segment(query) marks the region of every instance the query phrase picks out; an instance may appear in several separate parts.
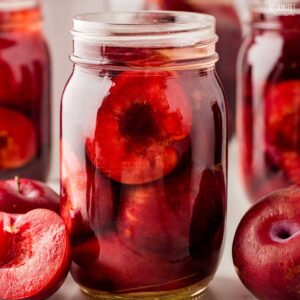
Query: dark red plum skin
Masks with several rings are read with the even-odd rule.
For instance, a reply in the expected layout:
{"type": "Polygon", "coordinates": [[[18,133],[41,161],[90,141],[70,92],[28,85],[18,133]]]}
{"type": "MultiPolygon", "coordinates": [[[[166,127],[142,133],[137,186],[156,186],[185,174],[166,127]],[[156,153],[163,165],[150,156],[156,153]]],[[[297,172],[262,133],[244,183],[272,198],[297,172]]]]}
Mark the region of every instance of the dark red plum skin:
{"type": "Polygon", "coordinates": [[[235,267],[240,278],[243,283],[258,299],[269,300],[296,300],[300,299],[299,289],[300,281],[299,265],[300,263],[300,254],[299,250],[300,244],[300,188],[290,188],[277,191],[269,195],[264,198],[249,210],[240,223],[236,232],[233,247],[233,259],[235,267]]]}
{"type": "Polygon", "coordinates": [[[87,288],[108,291],[117,294],[125,290],[129,293],[132,292],[145,292],[168,291],[186,287],[195,284],[203,279],[203,274],[198,271],[200,267],[189,256],[176,262],[170,262],[160,255],[150,254],[139,254],[127,248],[120,240],[117,235],[111,234],[104,238],[91,240],[84,245],[87,247],[75,248],[75,255],[71,269],[72,275],[76,281],[80,283],[87,288]],[[75,259],[80,257],[80,261],[75,259]]]}
{"type": "Polygon", "coordinates": [[[226,203],[226,194],[224,174],[222,168],[214,169],[205,169],[202,173],[187,167],[176,175],[170,177],[161,182],[157,182],[139,187],[135,186],[123,188],[120,201],[122,205],[116,217],[116,232],[112,231],[84,238],[73,243],[73,262],[71,270],[74,279],[82,285],[91,289],[104,290],[116,293],[121,290],[130,290],[134,292],[144,292],[167,291],[187,287],[207,278],[215,272],[222,246],[225,221],[226,203]],[[133,235],[126,235],[129,231],[133,235]]]}
{"type": "Polygon", "coordinates": [[[0,211],[13,214],[23,214],[28,212],[34,209],[42,208],[51,210],[59,214],[59,201],[60,203],[59,195],[44,183],[36,181],[29,179],[19,179],[19,192],[18,189],[18,184],[16,180],[0,181],[0,211]]]}
{"type": "Polygon", "coordinates": [[[199,258],[203,257],[210,258],[214,248],[217,253],[221,246],[224,228],[225,212],[225,194],[224,175],[221,170],[205,169],[202,173],[196,168],[186,167],[177,174],[169,177],[162,181],[142,186],[127,187],[121,194],[121,209],[117,221],[117,227],[120,238],[125,245],[138,252],[143,251],[157,253],[167,257],[171,261],[175,261],[191,254],[199,258]]]}

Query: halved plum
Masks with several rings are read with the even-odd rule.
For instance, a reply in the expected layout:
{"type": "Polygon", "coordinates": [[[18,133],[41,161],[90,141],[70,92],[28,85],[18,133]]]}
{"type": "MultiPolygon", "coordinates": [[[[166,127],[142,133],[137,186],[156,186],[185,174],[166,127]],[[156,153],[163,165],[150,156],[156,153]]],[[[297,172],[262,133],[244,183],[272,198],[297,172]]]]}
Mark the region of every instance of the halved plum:
{"type": "Polygon", "coordinates": [[[72,261],[78,265],[79,266],[84,268],[94,266],[98,259],[100,255],[100,240],[95,236],[91,237],[87,237],[82,240],[78,240],[76,244],[72,246],[72,261]]]}
{"type": "Polygon", "coordinates": [[[57,214],[51,211],[43,209],[38,209],[30,212],[24,215],[11,215],[4,213],[0,213],[0,233],[1,249],[7,249],[0,251],[0,299],[15,299],[40,300],[45,299],[53,294],[61,285],[66,277],[69,270],[70,262],[70,244],[66,228],[63,222],[57,214]],[[9,238],[2,239],[3,235],[9,236],[9,238]]]}
{"type": "MultiPolygon", "coordinates": [[[[83,267],[73,262],[71,268],[71,272],[74,279],[86,288],[111,292],[116,293],[134,293],[145,292],[170,291],[190,286],[200,281],[205,278],[205,274],[203,274],[201,268],[188,257],[184,259],[174,262],[170,262],[163,257],[149,254],[140,254],[126,247],[119,239],[117,235],[112,234],[99,240],[94,241],[96,249],[99,241],[100,245],[100,250],[97,261],[87,267],[83,267]]],[[[81,250],[83,254],[89,251],[82,247],[81,250]]],[[[93,241],[86,245],[89,249],[93,241]]],[[[78,258],[83,257],[81,256],[78,251],[78,258]]]]}
{"type": "MultiPolygon", "coordinates": [[[[169,257],[167,261],[174,261],[190,256],[191,246],[201,251],[208,251],[211,249],[217,250],[221,246],[224,227],[225,213],[225,181],[223,172],[219,170],[214,171],[209,169],[202,171],[195,168],[185,167],[186,169],[177,174],[168,177],[158,182],[146,185],[127,187],[121,195],[121,206],[120,213],[117,220],[117,226],[120,240],[128,247],[138,253],[150,252],[169,257]],[[220,233],[220,239],[217,246],[212,242],[215,238],[216,232],[220,233]]],[[[208,257],[207,253],[204,257],[208,257]]]]}
{"type": "Polygon", "coordinates": [[[191,219],[189,237],[189,245],[190,253],[194,260],[203,261],[204,257],[208,261],[210,261],[209,267],[213,269],[209,273],[214,273],[217,263],[222,246],[225,227],[226,207],[226,197],[227,193],[226,186],[226,176],[221,165],[219,165],[212,169],[205,169],[202,174],[199,190],[193,209],[193,214],[191,219]]]}
{"type": "Polygon", "coordinates": [[[87,215],[91,229],[95,235],[100,235],[106,232],[114,229],[115,214],[115,204],[117,201],[117,192],[119,188],[117,184],[111,181],[97,170],[88,160],[86,167],[87,181],[87,192],[86,196],[87,208],[87,215]]]}
{"type": "Polygon", "coordinates": [[[114,180],[126,184],[140,184],[154,181],[172,172],[177,166],[181,158],[174,144],[186,139],[190,133],[192,118],[190,104],[177,78],[175,73],[165,72],[146,72],[128,71],[120,74],[114,80],[114,85],[98,111],[95,129],[91,127],[91,133],[86,140],[86,147],[88,155],[94,166],[102,171],[105,175],[114,180]]]}
{"type": "Polygon", "coordinates": [[[167,255],[171,261],[177,260],[189,256],[189,229],[194,204],[200,184],[201,173],[194,174],[192,168],[188,168],[178,175],[173,175],[157,182],[138,186],[133,186],[123,187],[120,200],[121,206],[117,221],[117,227],[120,239],[126,246],[138,253],[142,253],[148,251],[162,255],[167,255]]]}
{"type": "Polygon", "coordinates": [[[32,160],[35,156],[37,152],[37,139],[35,130],[31,121],[22,114],[16,111],[4,108],[0,108],[0,169],[13,169],[21,167],[25,165],[32,160]]]}
{"type": "Polygon", "coordinates": [[[300,161],[300,90],[300,80],[291,80],[285,82],[279,83],[270,87],[267,93],[266,100],[266,123],[267,145],[267,150],[272,157],[274,162],[278,164],[293,183],[298,184],[300,179],[299,177],[300,161]]]}
{"type": "Polygon", "coordinates": [[[71,239],[81,235],[81,234],[90,232],[90,228],[88,222],[86,203],[86,189],[87,181],[85,172],[78,158],[67,141],[61,140],[61,156],[62,154],[61,162],[61,206],[60,213],[68,229],[71,239]]]}
{"type": "Polygon", "coordinates": [[[62,150],[61,191],[61,215],[67,225],[71,238],[77,238],[83,235],[92,235],[101,233],[107,229],[111,228],[113,219],[114,209],[114,200],[115,190],[112,188],[110,180],[106,178],[87,161],[85,163],[86,170],[84,170],[80,161],[71,148],[70,144],[66,141],[61,141],[62,150]]]}

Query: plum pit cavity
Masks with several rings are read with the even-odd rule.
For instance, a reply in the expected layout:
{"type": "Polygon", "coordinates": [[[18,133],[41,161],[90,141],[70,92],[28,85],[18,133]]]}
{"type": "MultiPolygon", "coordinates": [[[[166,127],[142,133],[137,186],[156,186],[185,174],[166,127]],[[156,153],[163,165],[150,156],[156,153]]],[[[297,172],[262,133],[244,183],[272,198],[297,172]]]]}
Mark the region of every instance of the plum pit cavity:
{"type": "Polygon", "coordinates": [[[281,223],[274,224],[271,229],[271,239],[276,242],[280,242],[282,243],[287,241],[300,232],[300,225],[289,222],[279,222],[281,223]]]}
{"type": "Polygon", "coordinates": [[[136,142],[140,142],[144,143],[147,139],[156,137],[158,133],[158,127],[157,127],[153,110],[150,104],[146,103],[136,103],[132,105],[127,109],[120,121],[119,125],[121,130],[122,134],[136,141],[136,142]]]}
{"type": "Polygon", "coordinates": [[[18,229],[11,227],[10,231],[8,227],[6,230],[6,241],[7,241],[5,254],[0,261],[0,268],[9,268],[13,266],[21,265],[32,256],[32,244],[31,246],[32,241],[31,237],[26,234],[26,228],[18,229]],[[21,231],[25,229],[24,233],[21,231]]]}
{"type": "Polygon", "coordinates": [[[6,149],[4,148],[7,148],[8,144],[8,136],[7,132],[0,132],[0,149],[2,148],[6,149]]]}

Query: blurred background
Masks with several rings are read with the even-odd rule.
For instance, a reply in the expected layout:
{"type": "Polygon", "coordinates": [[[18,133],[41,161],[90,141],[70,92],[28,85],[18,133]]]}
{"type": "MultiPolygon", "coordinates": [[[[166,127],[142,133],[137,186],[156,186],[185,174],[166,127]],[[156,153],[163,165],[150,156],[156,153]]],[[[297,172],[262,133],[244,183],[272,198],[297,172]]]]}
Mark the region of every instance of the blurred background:
{"type": "MultiPolygon", "coordinates": [[[[53,105],[53,111],[52,115],[53,121],[53,146],[50,179],[54,179],[58,178],[59,170],[59,122],[59,114],[60,100],[63,90],[65,84],[72,71],[72,64],[68,58],[72,50],[72,38],[70,32],[72,25],[72,17],[77,14],[88,12],[107,10],[129,10],[142,9],[145,4],[144,0],[63,0],[42,0],[42,4],[44,19],[44,30],[51,50],[53,74],[53,95],[52,99],[53,105]]],[[[236,0],[241,13],[239,14],[243,15],[246,7],[246,0],[236,0]]],[[[155,8],[155,0],[151,6],[147,8],[155,8]]]]}

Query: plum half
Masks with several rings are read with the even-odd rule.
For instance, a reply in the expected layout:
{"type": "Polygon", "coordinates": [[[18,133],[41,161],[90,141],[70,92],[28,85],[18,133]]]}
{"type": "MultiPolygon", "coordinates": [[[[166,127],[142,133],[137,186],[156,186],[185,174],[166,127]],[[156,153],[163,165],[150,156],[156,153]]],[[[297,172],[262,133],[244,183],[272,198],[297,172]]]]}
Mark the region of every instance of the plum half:
{"type": "Polygon", "coordinates": [[[0,108],[0,169],[11,169],[18,168],[22,167],[28,163],[33,159],[36,154],[37,150],[37,139],[35,130],[31,121],[21,113],[8,109],[4,108],[0,108]]]}
{"type": "Polygon", "coordinates": [[[142,184],[156,180],[172,172],[177,166],[182,154],[174,144],[186,139],[190,133],[192,118],[190,104],[176,76],[166,72],[142,72],[128,71],[120,74],[114,80],[114,84],[98,111],[95,128],[91,128],[89,135],[86,140],[87,153],[94,166],[111,179],[126,184],[142,184]]]}
{"type": "Polygon", "coordinates": [[[1,245],[0,256],[0,299],[42,300],[52,295],[61,286],[69,271],[70,259],[70,244],[68,234],[65,225],[58,215],[51,211],[43,209],[36,209],[24,215],[12,215],[4,213],[0,213],[0,241],[1,245]]]}
{"type": "Polygon", "coordinates": [[[86,236],[102,233],[103,231],[108,230],[112,227],[112,223],[114,212],[114,202],[115,192],[109,179],[107,178],[87,162],[85,169],[77,156],[67,141],[61,141],[62,153],[61,186],[61,206],[60,213],[67,226],[71,239],[76,238],[83,235],[86,236]]]}
{"type": "Polygon", "coordinates": [[[226,197],[225,178],[221,168],[200,170],[189,166],[179,172],[160,181],[142,186],[128,186],[121,194],[121,208],[117,220],[117,227],[120,240],[131,249],[139,253],[151,252],[165,257],[170,261],[175,261],[192,255],[196,260],[204,257],[208,260],[212,253],[215,246],[216,253],[220,250],[223,238],[225,214],[225,201],[226,197]]]}

